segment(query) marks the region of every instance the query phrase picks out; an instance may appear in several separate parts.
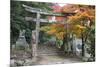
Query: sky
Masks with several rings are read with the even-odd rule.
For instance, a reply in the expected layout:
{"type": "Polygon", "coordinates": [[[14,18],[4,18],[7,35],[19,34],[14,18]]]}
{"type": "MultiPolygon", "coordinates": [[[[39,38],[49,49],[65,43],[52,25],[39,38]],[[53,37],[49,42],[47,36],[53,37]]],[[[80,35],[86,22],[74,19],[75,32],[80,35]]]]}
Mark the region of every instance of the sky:
{"type": "Polygon", "coordinates": [[[67,4],[64,3],[57,3],[62,7],[67,4]]]}

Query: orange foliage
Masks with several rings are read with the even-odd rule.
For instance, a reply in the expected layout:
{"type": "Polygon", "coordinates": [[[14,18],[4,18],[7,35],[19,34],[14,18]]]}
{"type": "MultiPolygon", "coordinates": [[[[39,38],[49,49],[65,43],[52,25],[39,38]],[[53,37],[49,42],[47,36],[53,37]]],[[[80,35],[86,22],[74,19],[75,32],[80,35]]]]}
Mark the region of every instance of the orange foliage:
{"type": "Polygon", "coordinates": [[[63,40],[63,38],[66,33],[64,29],[64,24],[53,24],[48,27],[51,29],[47,31],[48,34],[56,36],[57,39],[63,40]]]}
{"type": "MultiPolygon", "coordinates": [[[[87,25],[86,27],[84,23],[88,23],[88,21],[91,21],[95,19],[95,10],[91,8],[88,6],[73,5],[66,4],[68,5],[63,6],[65,7],[59,8],[58,9],[56,8],[57,9],[56,12],[67,13],[73,13],[71,12],[77,13],[75,15],[71,16],[70,16],[67,18],[66,19],[67,20],[64,24],[60,23],[50,25],[49,28],[50,28],[47,32],[48,34],[56,36],[57,39],[63,40],[64,36],[67,34],[73,33],[77,35],[79,38],[83,32],[84,34],[85,29],[86,31],[87,25]]],[[[63,17],[56,17],[56,19],[60,21],[60,20],[64,19],[63,20],[65,19],[63,17]]]]}
{"type": "Polygon", "coordinates": [[[62,7],[62,12],[65,13],[76,13],[74,12],[78,9],[78,5],[76,5],[66,4],[66,5],[62,7]]]}
{"type": "Polygon", "coordinates": [[[56,37],[61,40],[63,40],[65,33],[66,32],[58,32],[60,33],[56,33],[56,37]]]}

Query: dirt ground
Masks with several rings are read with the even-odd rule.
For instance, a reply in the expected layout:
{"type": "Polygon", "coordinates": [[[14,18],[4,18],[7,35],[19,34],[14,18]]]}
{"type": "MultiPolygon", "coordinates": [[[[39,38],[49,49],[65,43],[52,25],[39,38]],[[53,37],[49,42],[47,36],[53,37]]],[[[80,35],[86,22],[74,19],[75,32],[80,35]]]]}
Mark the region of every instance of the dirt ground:
{"type": "Polygon", "coordinates": [[[11,59],[11,67],[21,66],[25,66],[38,65],[44,65],[57,64],[61,64],[74,63],[79,63],[83,61],[79,58],[77,57],[66,56],[60,55],[41,55],[43,56],[39,56],[35,57],[37,58],[35,61],[30,58],[28,58],[24,56],[21,58],[22,57],[17,57],[17,59],[11,59]]]}
{"type": "Polygon", "coordinates": [[[65,55],[61,52],[62,53],[58,53],[58,50],[55,50],[55,48],[50,48],[49,46],[48,50],[45,45],[43,50],[43,45],[41,49],[39,49],[38,54],[38,55],[35,60],[35,62],[33,58],[32,60],[32,54],[31,56],[32,51],[28,50],[27,51],[19,50],[14,50],[16,49],[12,50],[11,54],[11,58],[9,59],[11,59],[10,63],[11,67],[24,66],[41,65],[45,65],[56,64],[61,64],[74,63],[78,63],[82,62],[82,58],[81,60],[79,57],[72,55],[73,56],[69,55],[65,55]]]}
{"type": "Polygon", "coordinates": [[[59,56],[40,56],[40,57],[36,59],[39,59],[35,62],[39,65],[39,64],[42,65],[55,64],[62,64],[71,63],[75,63],[82,62],[81,59],[75,57],[71,57],[59,56]]]}

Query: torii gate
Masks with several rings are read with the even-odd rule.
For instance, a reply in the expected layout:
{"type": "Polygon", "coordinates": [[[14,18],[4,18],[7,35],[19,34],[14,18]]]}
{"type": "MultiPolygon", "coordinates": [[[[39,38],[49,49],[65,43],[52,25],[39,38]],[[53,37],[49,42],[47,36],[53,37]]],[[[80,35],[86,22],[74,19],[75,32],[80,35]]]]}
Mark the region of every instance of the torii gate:
{"type": "MultiPolygon", "coordinates": [[[[56,13],[48,12],[42,10],[37,8],[33,8],[29,6],[23,4],[22,6],[24,7],[26,11],[33,13],[37,13],[35,14],[37,15],[35,19],[33,17],[33,19],[29,17],[26,17],[26,20],[31,21],[29,20],[34,21],[36,21],[36,34],[35,32],[36,36],[35,42],[36,43],[32,42],[32,46],[33,54],[32,52],[33,56],[33,60],[36,60],[37,52],[37,48],[39,40],[39,34],[40,22],[50,22],[44,19],[40,19],[40,15],[54,16],[64,16],[64,15],[56,13]]],[[[33,37],[32,37],[33,39],[35,38],[33,37]]],[[[72,13],[67,13],[70,14],[72,13]]],[[[33,32],[32,34],[34,34],[33,32]]]]}

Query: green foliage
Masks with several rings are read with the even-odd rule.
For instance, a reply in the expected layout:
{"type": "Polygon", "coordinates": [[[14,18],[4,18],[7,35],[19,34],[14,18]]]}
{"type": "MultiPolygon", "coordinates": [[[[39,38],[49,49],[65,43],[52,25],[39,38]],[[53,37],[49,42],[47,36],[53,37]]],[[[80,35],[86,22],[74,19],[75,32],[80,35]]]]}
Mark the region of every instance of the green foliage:
{"type": "MultiPolygon", "coordinates": [[[[30,31],[28,31],[29,33],[31,33],[31,31],[35,29],[35,23],[32,23],[32,22],[26,22],[24,18],[27,16],[33,17],[36,18],[36,14],[32,14],[32,13],[25,11],[25,9],[22,7],[22,4],[28,5],[28,6],[35,7],[35,8],[40,8],[46,11],[50,11],[50,10],[53,10],[49,7],[50,4],[49,3],[31,2],[31,1],[13,1],[11,0],[11,4],[10,7],[11,7],[11,12],[10,13],[11,13],[11,16],[10,17],[11,17],[11,23],[10,24],[11,24],[11,27],[10,28],[11,28],[11,32],[10,33],[11,33],[11,45],[12,43],[15,43],[19,35],[19,32],[20,30],[23,30],[23,29],[26,30],[27,33],[27,29],[29,29],[30,31]]],[[[30,34],[26,33],[26,37],[30,37],[30,34]],[[28,35],[28,36],[27,36],[28,35]]],[[[45,16],[40,16],[44,18],[47,18],[45,16]]]]}
{"type": "Polygon", "coordinates": [[[56,45],[58,48],[62,48],[61,47],[63,44],[63,40],[56,40],[56,45]]]}
{"type": "Polygon", "coordinates": [[[89,41],[90,48],[89,53],[90,53],[92,58],[95,58],[95,28],[93,26],[90,31],[89,37],[87,38],[90,42],[89,41]]]}
{"type": "Polygon", "coordinates": [[[43,31],[40,31],[39,35],[40,33],[39,38],[41,44],[48,42],[53,36],[52,36],[48,34],[43,31]]]}

